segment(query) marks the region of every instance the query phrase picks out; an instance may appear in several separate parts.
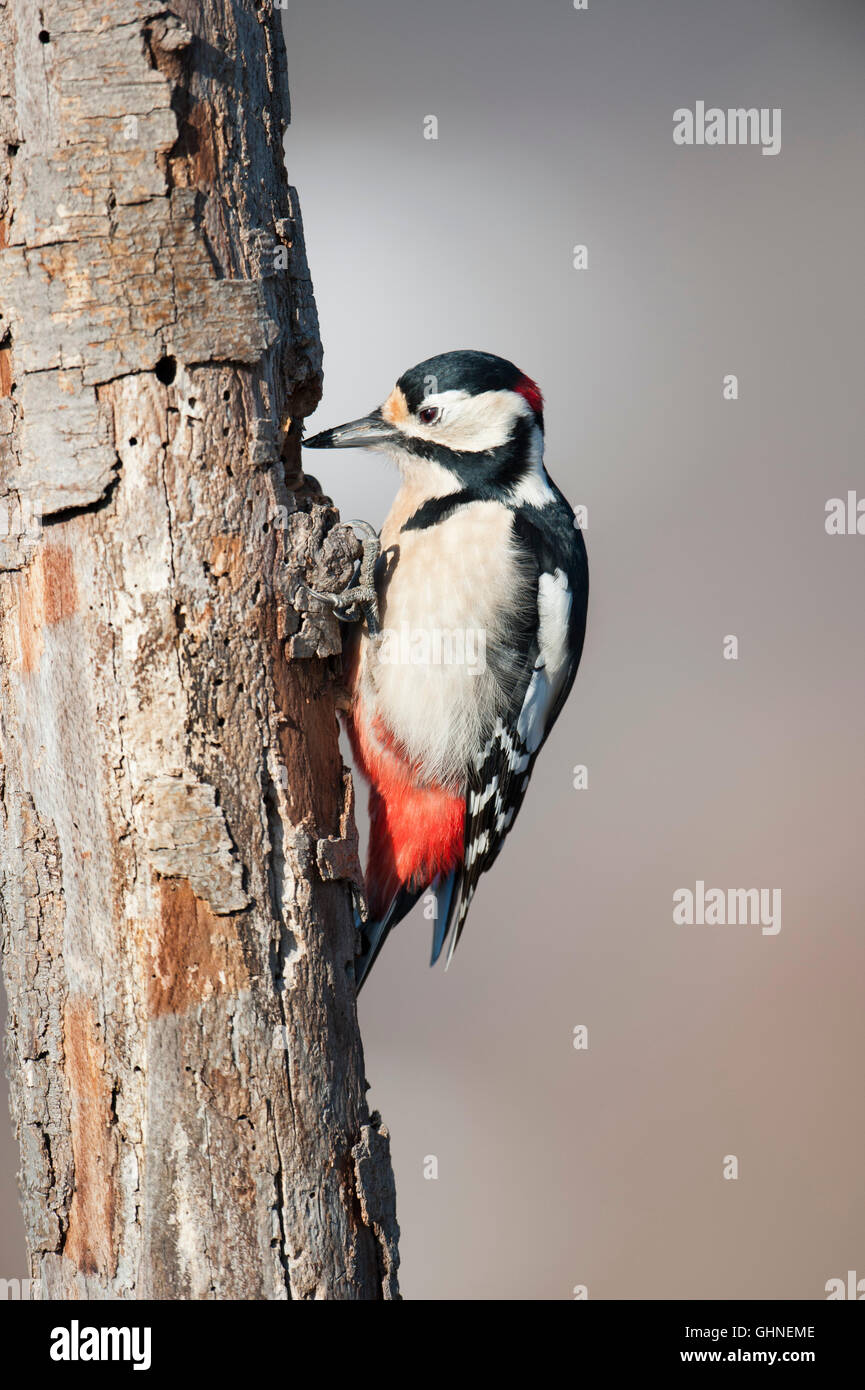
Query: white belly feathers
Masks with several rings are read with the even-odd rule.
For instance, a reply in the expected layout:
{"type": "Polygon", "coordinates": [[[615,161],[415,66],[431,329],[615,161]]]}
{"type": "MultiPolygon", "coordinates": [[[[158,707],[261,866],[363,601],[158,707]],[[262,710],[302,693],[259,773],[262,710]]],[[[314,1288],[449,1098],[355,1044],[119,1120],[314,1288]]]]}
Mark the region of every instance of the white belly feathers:
{"type": "Polygon", "coordinates": [[[417,768],[422,780],[460,788],[476,751],[486,742],[498,716],[506,712],[511,692],[506,668],[514,665],[514,619],[536,609],[537,595],[532,574],[512,539],[512,512],[494,502],[474,502],[458,507],[451,516],[428,530],[400,530],[414,506],[414,498],[400,496],[382,531],[382,549],[390,561],[390,574],[380,589],[382,633],[378,639],[362,638],[359,695],[366,718],[377,712],[406,756],[417,768]]]}

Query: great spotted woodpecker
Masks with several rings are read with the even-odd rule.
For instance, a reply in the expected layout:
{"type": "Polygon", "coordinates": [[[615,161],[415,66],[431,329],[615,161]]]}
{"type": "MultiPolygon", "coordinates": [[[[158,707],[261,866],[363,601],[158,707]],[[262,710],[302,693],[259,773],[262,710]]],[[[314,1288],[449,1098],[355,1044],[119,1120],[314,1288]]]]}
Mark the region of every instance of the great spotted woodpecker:
{"type": "Polygon", "coordinates": [[[537,385],[506,360],[484,352],[461,350],[432,357],[404,373],[383,405],[369,415],[305,440],[307,448],[368,447],[393,456],[403,480],[378,541],[366,545],[363,581],[340,595],[323,595],[343,617],[367,617],[347,643],[348,731],[357,764],[370,784],[370,844],[366,881],[368,913],[356,972],[360,987],[390,931],[429,887],[436,897],[431,964],[448,942],[448,964],[461,934],[478,879],[494,862],[525,796],[533,764],[573,684],[584,641],[588,594],[587,551],[573,511],[546,471],[543,460],[543,398],[537,385]]]}

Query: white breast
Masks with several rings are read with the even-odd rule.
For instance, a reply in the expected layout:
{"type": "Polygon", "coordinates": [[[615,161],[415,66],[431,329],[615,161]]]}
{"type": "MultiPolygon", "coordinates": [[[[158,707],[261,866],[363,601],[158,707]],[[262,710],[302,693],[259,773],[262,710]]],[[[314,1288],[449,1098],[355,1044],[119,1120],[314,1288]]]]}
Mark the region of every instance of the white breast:
{"type": "Polygon", "coordinates": [[[507,696],[493,669],[504,656],[511,657],[513,616],[536,602],[530,574],[512,539],[512,513],[497,503],[475,502],[459,507],[451,517],[426,530],[404,532],[400,529],[418,499],[404,496],[403,489],[382,532],[382,550],[390,556],[392,568],[381,598],[382,636],[376,643],[363,636],[359,693],[366,714],[378,713],[424,780],[461,787],[467,765],[505,707],[507,696]]]}

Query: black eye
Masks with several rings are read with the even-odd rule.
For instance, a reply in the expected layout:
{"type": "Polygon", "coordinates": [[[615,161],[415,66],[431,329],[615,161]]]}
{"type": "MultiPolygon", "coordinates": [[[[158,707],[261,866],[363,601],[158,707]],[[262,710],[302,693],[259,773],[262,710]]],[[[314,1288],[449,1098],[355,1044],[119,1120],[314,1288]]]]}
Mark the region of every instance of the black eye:
{"type": "Polygon", "coordinates": [[[440,411],[438,407],[431,406],[422,408],[419,412],[419,420],[425,424],[431,424],[438,420],[440,415],[440,411]]]}

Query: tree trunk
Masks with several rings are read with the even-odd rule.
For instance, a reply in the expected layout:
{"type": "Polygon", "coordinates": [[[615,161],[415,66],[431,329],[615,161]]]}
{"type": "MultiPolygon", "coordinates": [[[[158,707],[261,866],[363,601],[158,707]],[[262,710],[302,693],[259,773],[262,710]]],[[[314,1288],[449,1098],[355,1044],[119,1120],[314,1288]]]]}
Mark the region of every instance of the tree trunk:
{"type": "Polygon", "coordinates": [[[300,425],[319,400],[321,351],[295,193],[286,184],[282,145],[287,108],[284,46],[276,13],[260,0],[174,0],[175,13],[143,0],[0,0],[2,115],[0,166],[0,603],[4,961],[10,1016],[7,1049],[32,1274],[47,1298],[376,1298],[397,1296],[395,1203],[386,1129],[367,1113],[353,983],[352,883],[360,882],[350,780],[340,758],[333,695],[340,632],[331,615],[298,615],[290,599],[301,579],[332,589],[347,581],[357,544],[299,469],[300,425]]]}

